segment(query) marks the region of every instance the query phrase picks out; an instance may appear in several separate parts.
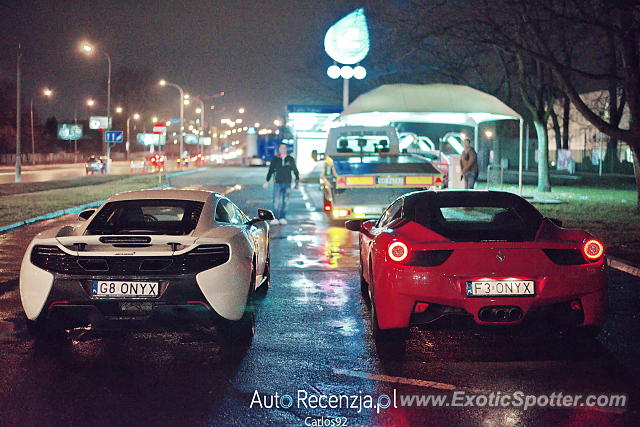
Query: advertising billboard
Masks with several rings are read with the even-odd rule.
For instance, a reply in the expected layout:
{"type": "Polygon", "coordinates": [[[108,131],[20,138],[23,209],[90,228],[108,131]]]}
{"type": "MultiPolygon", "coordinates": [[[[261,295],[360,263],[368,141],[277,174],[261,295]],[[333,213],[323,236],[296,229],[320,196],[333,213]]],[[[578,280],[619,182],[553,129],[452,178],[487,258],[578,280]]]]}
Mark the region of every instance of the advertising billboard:
{"type": "Polygon", "coordinates": [[[157,145],[165,145],[166,141],[165,135],[156,134],[152,133],[138,133],[136,137],[137,142],[146,146],[157,145]]]}
{"type": "Polygon", "coordinates": [[[64,140],[75,141],[81,139],[83,135],[83,129],[82,125],[73,124],[59,123],[58,126],[57,135],[58,139],[64,140]]]}

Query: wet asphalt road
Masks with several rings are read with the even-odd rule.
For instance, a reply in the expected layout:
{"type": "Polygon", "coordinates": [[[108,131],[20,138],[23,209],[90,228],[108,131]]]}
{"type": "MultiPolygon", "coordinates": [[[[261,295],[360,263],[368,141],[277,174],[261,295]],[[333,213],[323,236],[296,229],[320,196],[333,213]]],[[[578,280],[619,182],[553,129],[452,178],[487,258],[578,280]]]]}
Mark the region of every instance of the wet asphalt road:
{"type": "MultiPolygon", "coordinates": [[[[638,364],[640,353],[640,279],[611,270],[611,314],[598,340],[570,343],[553,334],[533,329],[517,332],[489,331],[457,323],[412,330],[406,349],[375,345],[370,336],[368,310],[360,296],[357,269],[357,242],[355,234],[339,227],[329,227],[321,209],[321,197],[316,184],[306,184],[292,195],[288,225],[272,227],[272,284],[258,309],[256,338],[247,350],[219,345],[215,331],[195,330],[172,332],[124,332],[102,333],[80,330],[72,331],[70,344],[54,348],[35,346],[24,327],[17,288],[19,262],[30,237],[43,228],[65,222],[66,218],[39,223],[0,236],[0,425],[151,425],[344,425],[547,425],[637,425],[640,370],[638,364]],[[375,404],[381,395],[422,394],[451,394],[451,390],[502,393],[520,391],[537,394],[559,392],[580,394],[627,393],[631,400],[627,410],[578,408],[572,409],[418,408],[358,409],[360,401],[366,406],[369,394],[375,404]],[[309,408],[295,398],[305,395],[354,395],[342,409],[309,408]],[[274,394],[293,396],[293,404],[289,409],[285,398],[275,407],[271,407],[274,394]]],[[[251,216],[258,207],[270,207],[270,193],[260,187],[266,169],[221,168],[175,178],[173,185],[222,189],[251,216]]]]}

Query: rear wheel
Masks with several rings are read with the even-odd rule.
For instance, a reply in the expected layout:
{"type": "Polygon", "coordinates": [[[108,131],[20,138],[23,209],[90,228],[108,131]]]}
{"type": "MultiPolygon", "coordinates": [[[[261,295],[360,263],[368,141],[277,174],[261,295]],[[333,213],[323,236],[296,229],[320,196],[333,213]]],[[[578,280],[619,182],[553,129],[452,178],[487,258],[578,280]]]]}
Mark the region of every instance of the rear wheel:
{"type": "Polygon", "coordinates": [[[381,329],[378,322],[378,315],[374,295],[373,286],[368,286],[368,293],[370,304],[369,303],[372,333],[374,340],[379,344],[400,344],[402,347],[408,336],[408,328],[403,328],[381,329]]]}
{"type": "Polygon", "coordinates": [[[601,331],[600,327],[592,326],[585,326],[581,327],[575,327],[567,330],[564,334],[564,338],[572,342],[590,342],[595,340],[601,331]]]}
{"type": "Polygon", "coordinates": [[[255,306],[254,293],[256,277],[255,261],[253,265],[250,284],[244,312],[242,318],[236,321],[227,320],[222,326],[220,330],[221,334],[226,342],[234,344],[245,345],[250,343],[255,333],[255,306]]]}
{"type": "Polygon", "coordinates": [[[36,321],[26,318],[26,325],[29,335],[38,342],[53,343],[66,341],[66,330],[56,323],[48,321],[43,318],[38,318],[36,321]]]}

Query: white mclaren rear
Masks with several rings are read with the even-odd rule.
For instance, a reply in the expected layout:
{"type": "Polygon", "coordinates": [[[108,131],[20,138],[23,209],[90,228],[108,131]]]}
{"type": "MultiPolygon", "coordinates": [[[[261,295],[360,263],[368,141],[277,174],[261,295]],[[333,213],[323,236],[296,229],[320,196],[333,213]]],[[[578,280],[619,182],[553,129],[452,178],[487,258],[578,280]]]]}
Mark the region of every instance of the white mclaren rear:
{"type": "Polygon", "coordinates": [[[259,285],[269,285],[269,227],[267,221],[274,217],[270,211],[258,209],[258,218],[250,219],[226,197],[214,192],[169,189],[134,191],[115,195],[99,208],[81,213],[76,223],[45,231],[34,238],[24,255],[20,277],[20,293],[29,328],[38,337],[47,337],[69,328],[88,325],[98,326],[163,320],[163,324],[182,321],[218,325],[220,331],[233,338],[248,338],[253,334],[254,322],[252,298],[259,285]]]}

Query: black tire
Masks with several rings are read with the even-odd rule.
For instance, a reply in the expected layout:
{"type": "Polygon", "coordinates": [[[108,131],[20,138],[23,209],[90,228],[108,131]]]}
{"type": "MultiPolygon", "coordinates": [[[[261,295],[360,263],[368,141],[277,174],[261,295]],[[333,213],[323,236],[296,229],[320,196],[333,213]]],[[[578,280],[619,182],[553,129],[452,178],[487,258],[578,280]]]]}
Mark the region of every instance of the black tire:
{"type": "Polygon", "coordinates": [[[370,303],[369,292],[368,290],[369,286],[364,277],[363,272],[363,264],[362,260],[361,245],[359,240],[360,263],[359,264],[359,275],[361,295],[363,299],[367,305],[370,303]]]}
{"type": "Polygon", "coordinates": [[[256,278],[255,261],[254,263],[251,278],[251,283],[244,312],[242,318],[236,321],[226,320],[219,329],[225,342],[238,345],[249,345],[255,333],[255,310],[254,291],[256,278]]]}
{"type": "Polygon", "coordinates": [[[262,286],[265,290],[269,288],[270,286],[270,249],[268,246],[267,251],[267,256],[265,262],[265,266],[263,274],[263,279],[262,286]]]}
{"type": "Polygon", "coordinates": [[[594,326],[587,326],[583,327],[576,327],[569,329],[563,334],[565,339],[571,342],[592,342],[596,340],[598,335],[601,331],[601,328],[594,326]]]}
{"type": "Polygon", "coordinates": [[[404,343],[408,336],[408,328],[381,329],[378,322],[376,305],[374,295],[373,286],[369,286],[368,289],[371,325],[373,337],[377,344],[400,344],[404,349],[404,343]]]}
{"type": "Polygon", "coordinates": [[[25,318],[27,331],[32,338],[37,342],[52,343],[60,343],[66,341],[66,330],[59,325],[49,322],[42,318],[35,321],[25,318]]]}

